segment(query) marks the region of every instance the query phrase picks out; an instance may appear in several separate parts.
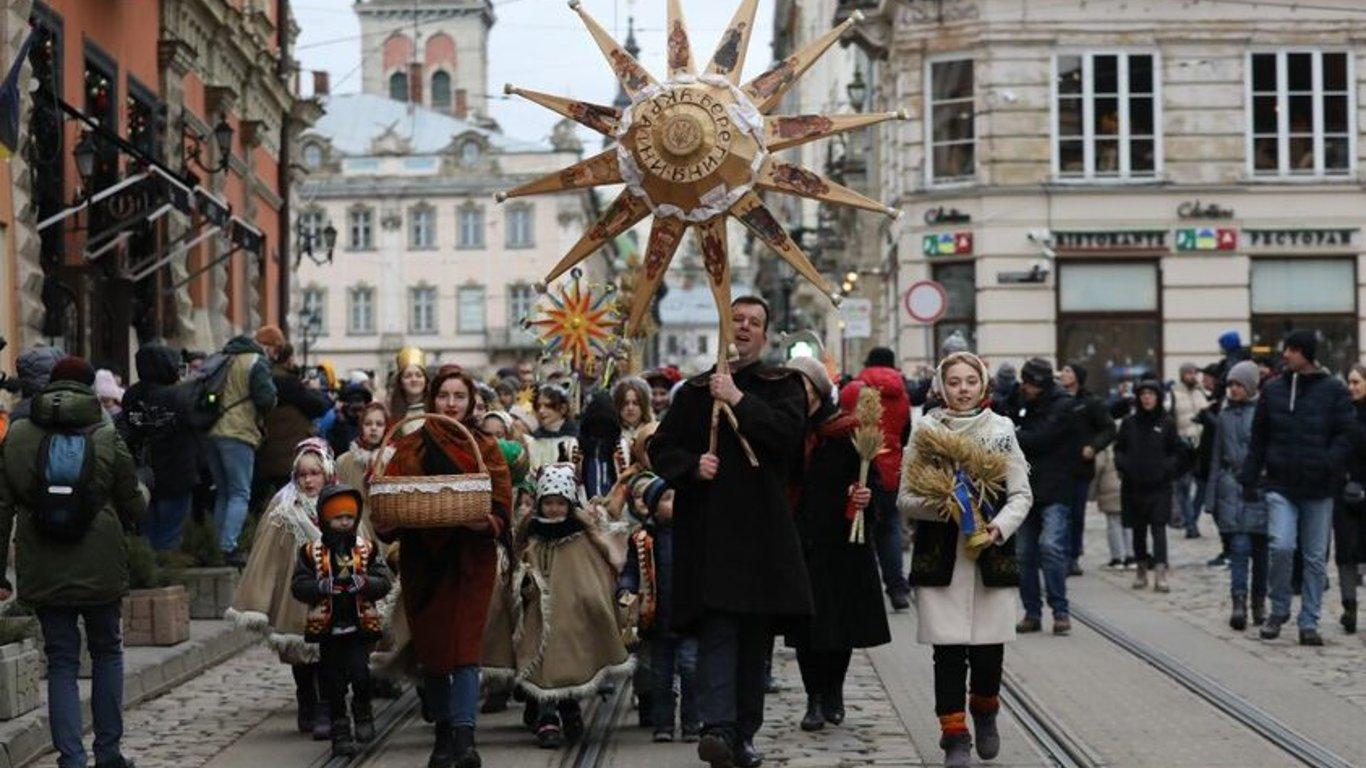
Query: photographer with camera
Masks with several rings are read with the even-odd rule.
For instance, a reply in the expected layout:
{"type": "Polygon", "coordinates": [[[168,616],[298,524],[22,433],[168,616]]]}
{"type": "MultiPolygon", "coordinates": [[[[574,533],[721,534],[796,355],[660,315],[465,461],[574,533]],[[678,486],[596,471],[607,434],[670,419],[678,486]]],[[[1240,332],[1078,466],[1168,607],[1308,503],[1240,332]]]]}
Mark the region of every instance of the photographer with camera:
{"type": "Polygon", "coordinates": [[[180,365],[176,351],[164,345],[146,344],[136,351],[135,362],[139,380],[126,390],[123,396],[120,420],[124,427],[122,431],[137,465],[143,482],[151,492],[148,519],[142,529],[154,551],[178,550],[181,545],[184,521],[190,512],[194,487],[199,475],[200,442],[196,433],[177,413],[174,387],[180,379],[180,365]]]}

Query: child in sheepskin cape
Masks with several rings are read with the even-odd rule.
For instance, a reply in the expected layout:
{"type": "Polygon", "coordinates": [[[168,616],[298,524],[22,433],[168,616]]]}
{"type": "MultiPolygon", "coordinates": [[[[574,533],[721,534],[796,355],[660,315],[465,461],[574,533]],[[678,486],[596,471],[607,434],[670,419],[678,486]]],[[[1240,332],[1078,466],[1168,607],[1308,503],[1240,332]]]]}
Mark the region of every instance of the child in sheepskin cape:
{"type": "Polygon", "coordinates": [[[628,674],[633,665],[620,637],[614,593],[618,574],[624,561],[624,547],[613,545],[607,522],[581,504],[573,464],[549,464],[540,471],[536,508],[517,538],[525,541],[516,577],[519,623],[514,638],[518,666],[517,683],[537,710],[535,722],[537,740],[544,748],[557,748],[564,739],[574,740],[583,731],[579,700],[594,695],[607,678],[628,674]]]}
{"type": "Polygon", "coordinates": [[[291,592],[292,576],[300,547],[321,538],[316,509],[317,499],[323,488],[336,482],[335,466],[330,448],[324,440],[315,437],[302,440],[296,448],[291,481],[272,498],[257,527],[250,554],[225,617],[239,626],[263,632],[282,662],[292,666],[297,690],[299,731],[313,731],[317,738],[330,738],[330,718],[325,707],[318,706],[316,667],[320,657],[317,644],[306,643],[304,636],[309,607],[294,598],[291,592]]]}

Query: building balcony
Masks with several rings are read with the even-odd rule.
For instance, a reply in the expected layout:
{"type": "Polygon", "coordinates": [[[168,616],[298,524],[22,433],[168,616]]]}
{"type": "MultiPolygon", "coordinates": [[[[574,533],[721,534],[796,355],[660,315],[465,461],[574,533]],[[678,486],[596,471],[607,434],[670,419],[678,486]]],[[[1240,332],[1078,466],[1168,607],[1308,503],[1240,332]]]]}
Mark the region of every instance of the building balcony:
{"type": "Polygon", "coordinates": [[[508,351],[533,351],[539,349],[539,345],[533,333],[519,326],[509,327],[489,327],[486,332],[486,344],[489,352],[508,351]]]}

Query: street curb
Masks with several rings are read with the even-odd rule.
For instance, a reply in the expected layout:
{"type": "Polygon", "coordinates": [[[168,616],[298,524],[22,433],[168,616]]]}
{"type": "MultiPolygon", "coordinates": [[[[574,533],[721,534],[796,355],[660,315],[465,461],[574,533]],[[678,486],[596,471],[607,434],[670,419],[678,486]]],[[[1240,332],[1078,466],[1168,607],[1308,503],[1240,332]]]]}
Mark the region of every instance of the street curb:
{"type": "MultiPolygon", "coordinates": [[[[176,646],[165,648],[139,647],[124,649],[124,710],[128,709],[168,691],[235,655],[261,639],[261,634],[242,629],[229,622],[218,620],[196,620],[191,622],[191,639],[176,646]]],[[[0,722],[0,768],[17,768],[51,751],[45,685],[43,695],[44,703],[36,710],[10,721],[0,722]]],[[[89,681],[81,680],[82,715],[85,732],[89,733],[91,726],[89,681]]]]}

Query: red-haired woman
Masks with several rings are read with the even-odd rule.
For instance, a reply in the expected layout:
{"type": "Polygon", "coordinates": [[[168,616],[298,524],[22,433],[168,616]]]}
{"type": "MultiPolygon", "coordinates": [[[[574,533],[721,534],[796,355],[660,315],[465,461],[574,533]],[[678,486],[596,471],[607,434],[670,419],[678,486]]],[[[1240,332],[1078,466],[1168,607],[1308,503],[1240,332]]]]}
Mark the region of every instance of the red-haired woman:
{"type": "MultiPolygon", "coordinates": [[[[508,534],[512,489],[509,471],[496,441],[479,430],[471,416],[476,384],[458,366],[445,366],[439,370],[427,389],[426,410],[466,423],[492,479],[492,502],[484,520],[470,527],[443,529],[402,529],[384,532],[401,540],[400,578],[403,585],[403,602],[412,634],[411,643],[422,678],[427,702],[436,720],[436,742],[428,765],[432,768],[470,768],[481,764],[473,741],[479,686],[479,667],[485,623],[497,572],[497,548],[508,534]]],[[[474,449],[463,431],[446,422],[428,418],[420,429],[397,440],[384,474],[400,476],[419,476],[465,474],[479,471],[474,449]]]]}

